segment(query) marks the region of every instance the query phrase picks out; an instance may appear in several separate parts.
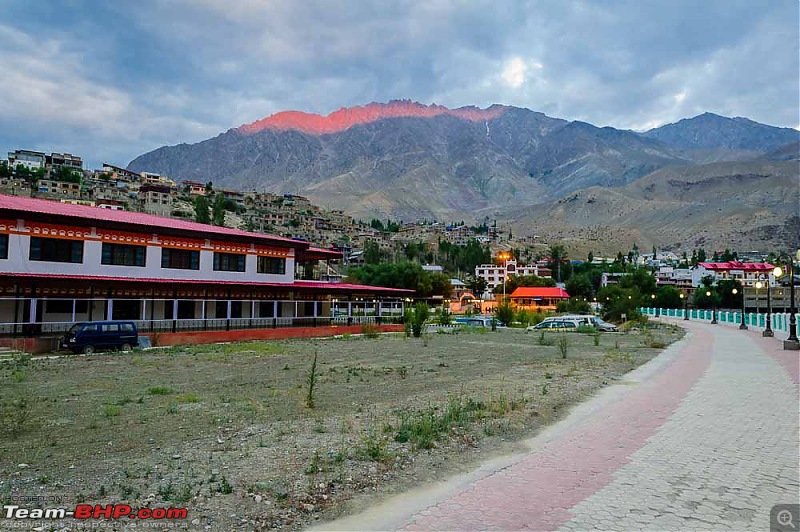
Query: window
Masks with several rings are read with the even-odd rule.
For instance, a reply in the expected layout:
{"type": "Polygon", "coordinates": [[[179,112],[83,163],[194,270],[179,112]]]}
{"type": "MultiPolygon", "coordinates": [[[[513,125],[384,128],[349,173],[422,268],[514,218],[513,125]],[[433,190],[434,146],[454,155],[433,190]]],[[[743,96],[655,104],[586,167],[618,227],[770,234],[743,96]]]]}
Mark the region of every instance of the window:
{"type": "Polygon", "coordinates": [[[30,253],[29,258],[33,261],[40,261],[74,263],[83,263],[83,241],[58,239],[35,237],[31,237],[30,244],[30,253]]]}
{"type": "Polygon", "coordinates": [[[8,248],[9,236],[6,234],[2,234],[0,237],[0,259],[8,259],[8,248]]]}
{"type": "Polygon", "coordinates": [[[286,271],[286,258],[279,258],[263,256],[258,256],[258,273],[283,275],[286,271]]]}
{"type": "Polygon", "coordinates": [[[72,313],[73,308],[73,304],[72,300],[46,300],[46,313],[72,313]]]}
{"type": "Polygon", "coordinates": [[[199,270],[199,251],[183,250],[168,248],[162,248],[162,268],[195,270],[199,270]]]}
{"type": "Polygon", "coordinates": [[[129,323],[120,323],[120,328],[122,332],[128,332],[132,333],[134,332],[134,328],[133,324],[129,323]]]}
{"type": "Polygon", "coordinates": [[[245,255],[226,253],[220,253],[214,252],[214,258],[213,269],[217,271],[245,272],[245,255]]]}
{"type": "Polygon", "coordinates": [[[101,264],[106,265],[112,265],[135,266],[144,267],[146,259],[146,248],[143,246],[125,245],[121,244],[102,243],[102,251],[101,264]]]}
{"type": "Polygon", "coordinates": [[[101,331],[104,332],[119,332],[119,324],[113,323],[109,324],[101,324],[101,331]]]}

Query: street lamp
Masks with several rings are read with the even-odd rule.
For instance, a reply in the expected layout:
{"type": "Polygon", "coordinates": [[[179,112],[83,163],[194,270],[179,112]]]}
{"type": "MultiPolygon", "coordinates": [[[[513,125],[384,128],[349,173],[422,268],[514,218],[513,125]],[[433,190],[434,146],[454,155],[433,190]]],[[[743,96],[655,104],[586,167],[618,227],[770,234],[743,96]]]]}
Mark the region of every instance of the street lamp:
{"type": "Polygon", "coordinates": [[[774,333],[771,327],[771,300],[770,289],[771,283],[768,276],[766,276],[767,294],[767,310],[766,325],[765,329],[762,333],[762,337],[773,337],[774,333]]]}
{"type": "MultiPolygon", "coordinates": [[[[716,317],[716,303],[715,298],[712,298],[712,319],[711,324],[716,324],[718,323],[716,317]]],[[[710,298],[711,298],[712,294],[713,293],[709,290],[706,291],[706,296],[710,298]]]]}
{"type": "MultiPolygon", "coordinates": [[[[789,329],[789,335],[788,339],[784,341],[784,350],[800,350],[800,342],[797,335],[796,313],[794,283],[793,265],[794,259],[787,254],[781,254],[775,262],[783,262],[787,267],[787,273],[789,277],[790,289],[790,306],[789,329]]],[[[776,267],[774,273],[776,277],[781,277],[784,272],[780,267],[776,267]]],[[[797,251],[797,259],[800,260],[800,250],[797,251]]]]}
{"type": "MultiPolygon", "coordinates": [[[[656,296],[655,294],[651,294],[651,302],[653,306],[654,308],[655,306],[655,302],[656,296]]],[[[658,317],[658,313],[656,313],[655,316],[658,317]]]]}
{"type": "MultiPolygon", "coordinates": [[[[742,297],[742,304],[741,319],[739,327],[740,330],[747,330],[748,328],[745,322],[745,311],[744,292],[744,288],[743,286],[742,297]]],[[[732,292],[735,296],[738,292],[737,288],[733,288],[732,292]]]]}
{"type": "Polygon", "coordinates": [[[756,325],[758,326],[760,323],[760,298],[759,291],[763,286],[763,284],[760,280],[755,283],[756,293],[756,325]]]}
{"type": "Polygon", "coordinates": [[[681,291],[680,296],[681,300],[683,300],[684,314],[684,320],[689,320],[688,311],[688,297],[682,292],[681,291]]]}

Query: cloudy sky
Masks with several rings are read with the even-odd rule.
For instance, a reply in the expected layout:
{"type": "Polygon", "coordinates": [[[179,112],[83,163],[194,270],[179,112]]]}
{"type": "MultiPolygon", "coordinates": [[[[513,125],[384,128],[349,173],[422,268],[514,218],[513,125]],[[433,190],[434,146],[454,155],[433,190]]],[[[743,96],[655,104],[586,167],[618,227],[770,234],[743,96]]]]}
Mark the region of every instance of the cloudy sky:
{"type": "Polygon", "coordinates": [[[729,116],[744,116],[772,125],[798,127],[800,92],[798,0],[597,0],[450,0],[119,0],[0,0],[0,151],[24,148],[80,153],[92,168],[104,161],[124,165],[137,155],[162,145],[195,142],[278,111],[294,109],[325,114],[342,107],[405,98],[452,107],[501,103],[531,108],[556,117],[640,130],[710,111],[729,116]]]}

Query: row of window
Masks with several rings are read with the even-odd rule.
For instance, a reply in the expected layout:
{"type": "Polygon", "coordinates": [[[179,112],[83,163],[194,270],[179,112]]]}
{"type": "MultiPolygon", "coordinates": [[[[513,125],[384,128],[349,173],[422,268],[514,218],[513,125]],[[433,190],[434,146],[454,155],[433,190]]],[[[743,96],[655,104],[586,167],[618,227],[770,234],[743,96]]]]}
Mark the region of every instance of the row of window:
{"type": "MultiPolygon", "coordinates": [[[[30,261],[38,261],[72,263],[83,263],[83,241],[31,237],[29,257],[30,261]]],[[[146,247],[126,244],[102,243],[101,264],[142,267],[146,266],[146,247]]],[[[200,251],[162,248],[161,267],[167,269],[200,270],[200,251]]],[[[213,252],[213,271],[246,272],[246,255],[242,254],[213,252]]],[[[257,260],[257,273],[282,275],[286,273],[286,258],[259,256],[257,260]]],[[[6,259],[8,255],[8,235],[0,235],[0,258],[6,259]]]]}

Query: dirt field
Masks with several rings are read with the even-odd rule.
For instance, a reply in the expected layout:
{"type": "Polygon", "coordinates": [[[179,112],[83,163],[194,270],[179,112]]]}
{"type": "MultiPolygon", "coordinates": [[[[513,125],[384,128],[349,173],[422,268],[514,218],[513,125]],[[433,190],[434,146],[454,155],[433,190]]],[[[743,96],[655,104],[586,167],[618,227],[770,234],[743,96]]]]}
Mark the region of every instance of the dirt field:
{"type": "Polygon", "coordinates": [[[123,502],[136,506],[189,507],[187,527],[200,530],[298,529],[315,520],[347,512],[378,497],[464,469],[491,454],[508,451],[516,440],[526,437],[599,388],[655,356],[661,348],[682,336],[679,330],[662,328],[625,334],[526,333],[522,330],[467,331],[456,334],[433,334],[421,339],[392,336],[230,344],[32,360],[24,357],[0,364],[0,501],[29,495],[63,496],[62,504],[123,502]],[[312,409],[308,405],[309,377],[315,353],[317,357],[312,409]]]}

